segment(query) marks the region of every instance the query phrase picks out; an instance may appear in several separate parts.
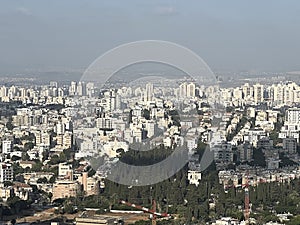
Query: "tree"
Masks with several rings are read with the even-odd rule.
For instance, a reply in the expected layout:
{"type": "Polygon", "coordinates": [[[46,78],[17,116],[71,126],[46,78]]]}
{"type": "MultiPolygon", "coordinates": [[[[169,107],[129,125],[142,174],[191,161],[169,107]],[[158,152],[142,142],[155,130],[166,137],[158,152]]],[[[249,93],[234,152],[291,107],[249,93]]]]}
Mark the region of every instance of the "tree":
{"type": "Polygon", "coordinates": [[[22,152],[22,157],[20,158],[24,161],[26,161],[30,160],[30,157],[29,156],[26,152],[22,152]]]}
{"type": "Polygon", "coordinates": [[[53,195],[50,191],[48,194],[48,197],[50,201],[51,202],[53,195]]]}
{"type": "Polygon", "coordinates": [[[11,115],[8,119],[8,122],[6,124],[6,128],[9,130],[13,130],[14,127],[12,123],[12,119],[11,115]]]}
{"type": "Polygon", "coordinates": [[[68,203],[64,205],[64,212],[68,214],[72,214],[76,211],[74,211],[74,205],[72,203],[68,203]]]}
{"type": "Polygon", "coordinates": [[[70,149],[67,149],[63,150],[64,155],[67,160],[70,160],[72,157],[73,156],[72,152],[73,154],[72,149],[68,148],[70,149]]]}
{"type": "Polygon", "coordinates": [[[254,165],[264,167],[266,166],[266,162],[264,154],[262,150],[263,149],[254,149],[253,152],[253,162],[252,162],[249,164],[254,165]]]}
{"type": "Polygon", "coordinates": [[[234,110],[235,108],[231,106],[227,106],[229,107],[226,107],[226,111],[227,113],[231,113],[235,111],[234,110]]]}
{"type": "Polygon", "coordinates": [[[30,150],[34,148],[34,144],[31,142],[27,142],[26,144],[25,142],[24,149],[26,151],[30,150]]]}
{"type": "Polygon", "coordinates": [[[133,119],[133,110],[131,109],[129,113],[128,120],[128,124],[132,123],[133,122],[132,117],[133,119]]]}
{"type": "Polygon", "coordinates": [[[30,133],[31,134],[23,136],[19,139],[24,140],[25,140],[29,142],[34,142],[35,141],[35,137],[34,134],[30,133]]]}
{"type": "Polygon", "coordinates": [[[47,160],[49,156],[49,152],[47,151],[43,151],[42,156],[43,161],[47,160]]]}
{"type": "Polygon", "coordinates": [[[14,154],[11,158],[12,161],[17,161],[21,159],[22,158],[15,155],[14,154]]]}
{"type": "Polygon", "coordinates": [[[140,221],[136,221],[133,225],[149,225],[150,224],[149,221],[143,220],[138,220],[140,221]]]}
{"type": "Polygon", "coordinates": [[[91,177],[96,174],[96,172],[92,167],[88,172],[88,176],[91,177]]]}
{"type": "Polygon", "coordinates": [[[22,150],[17,146],[14,146],[13,148],[14,152],[22,150]]]}
{"type": "Polygon", "coordinates": [[[208,145],[203,142],[199,140],[198,142],[196,151],[199,156],[199,159],[200,161],[208,145]]]}
{"type": "Polygon", "coordinates": [[[276,146],[280,141],[279,136],[279,132],[275,130],[273,131],[271,131],[269,135],[270,139],[273,140],[274,146],[276,146]]]}
{"type": "Polygon", "coordinates": [[[150,120],[150,111],[147,109],[143,109],[143,111],[142,115],[146,120],[150,120]]]}
{"type": "Polygon", "coordinates": [[[10,181],[4,181],[4,183],[3,183],[5,187],[13,186],[13,183],[10,181]]]}
{"type": "Polygon", "coordinates": [[[65,153],[63,152],[61,152],[59,156],[59,160],[60,162],[64,162],[67,161],[67,158],[65,153]]]}
{"type": "Polygon", "coordinates": [[[295,216],[295,217],[290,220],[290,221],[285,224],[289,225],[299,225],[300,223],[300,216],[295,216]]]}
{"type": "Polygon", "coordinates": [[[18,214],[23,210],[28,208],[28,203],[27,205],[26,201],[21,200],[19,197],[15,196],[8,198],[7,203],[9,207],[10,207],[13,214],[18,214]]]}
{"type": "Polygon", "coordinates": [[[52,184],[54,183],[56,179],[55,176],[53,176],[49,179],[49,183],[53,183],[52,184]]]}
{"type": "Polygon", "coordinates": [[[34,164],[33,165],[31,170],[35,172],[39,172],[42,171],[43,164],[39,161],[34,164]]]}
{"type": "Polygon", "coordinates": [[[42,184],[48,183],[48,181],[46,177],[42,177],[44,178],[39,178],[37,181],[37,183],[44,183],[42,184]]]}

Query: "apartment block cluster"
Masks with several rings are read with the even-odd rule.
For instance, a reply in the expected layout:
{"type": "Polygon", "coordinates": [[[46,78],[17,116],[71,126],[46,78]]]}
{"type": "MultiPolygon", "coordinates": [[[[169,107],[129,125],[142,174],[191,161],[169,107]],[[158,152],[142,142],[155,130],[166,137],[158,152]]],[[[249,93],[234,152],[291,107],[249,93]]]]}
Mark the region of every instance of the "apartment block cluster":
{"type": "Polygon", "coordinates": [[[238,88],[221,88],[221,98],[224,102],[226,107],[233,110],[224,114],[221,123],[224,127],[224,132],[214,150],[215,160],[220,171],[219,175],[220,183],[227,185],[228,181],[233,182],[235,186],[244,185],[241,178],[245,178],[246,170],[251,180],[249,182],[254,185],[267,182],[289,182],[290,180],[299,178],[299,162],[298,151],[300,143],[299,138],[300,109],[299,86],[293,82],[285,82],[269,85],[256,84],[252,85],[247,83],[238,88]],[[254,162],[254,155],[261,150],[263,155],[259,155],[260,159],[264,159],[266,164],[259,167],[254,171],[250,165],[256,165],[254,162]],[[236,170],[224,170],[229,164],[236,165],[236,170]],[[290,159],[289,164],[285,165],[283,159],[290,159]],[[249,167],[245,168],[246,163],[249,167]]]}
{"type": "Polygon", "coordinates": [[[78,82],[72,81],[70,85],[64,85],[60,87],[58,86],[58,82],[53,81],[46,85],[42,85],[38,87],[19,87],[13,85],[9,87],[5,86],[0,86],[0,96],[1,102],[22,101],[25,105],[30,103],[35,104],[67,104],[65,97],[70,96],[94,96],[94,83],[90,82],[87,83],[83,82],[78,82]]]}
{"type": "Polygon", "coordinates": [[[297,150],[300,143],[299,140],[299,126],[300,120],[294,116],[300,114],[300,108],[289,108],[284,112],[286,116],[282,117],[282,111],[278,110],[263,110],[252,107],[248,107],[246,111],[238,111],[224,114],[222,120],[225,128],[223,133],[219,142],[213,145],[215,158],[215,161],[222,166],[237,162],[244,163],[251,163],[253,160],[253,153],[259,149],[261,149],[264,155],[266,162],[266,168],[271,170],[278,169],[281,161],[279,157],[281,153],[291,158],[295,163],[298,163],[298,157],[297,150]],[[274,135],[279,137],[276,137],[278,143],[274,143],[274,135]],[[276,128],[279,124],[283,124],[283,127],[276,128]]]}
{"type": "Polygon", "coordinates": [[[81,192],[86,196],[99,194],[100,188],[104,188],[104,184],[101,177],[95,176],[89,176],[86,170],[87,164],[82,164],[79,168],[73,169],[71,164],[65,163],[60,163],[59,166],[58,178],[53,186],[53,192],[52,190],[53,195],[52,200],[54,200],[69,197],[75,197],[81,192]]]}
{"type": "Polygon", "coordinates": [[[224,102],[227,106],[236,106],[253,105],[257,105],[263,103],[265,103],[270,106],[275,107],[279,107],[287,105],[292,106],[296,102],[300,102],[300,87],[294,82],[284,82],[276,84],[268,85],[259,84],[259,83],[251,85],[248,82],[240,87],[232,88],[221,88],[221,97],[224,102]]]}
{"type": "Polygon", "coordinates": [[[273,182],[284,183],[288,183],[296,179],[300,179],[300,170],[298,167],[293,169],[272,170],[272,171],[261,168],[252,168],[248,166],[241,166],[234,170],[222,170],[218,172],[219,179],[219,183],[223,185],[225,190],[232,187],[244,187],[247,185],[252,186],[256,186],[262,183],[269,183],[273,182]]]}
{"type": "Polygon", "coordinates": [[[278,170],[281,162],[279,154],[283,153],[297,162],[297,149],[299,144],[300,120],[300,110],[296,103],[300,103],[299,92],[299,86],[292,82],[280,83],[271,85],[253,84],[246,84],[236,88],[221,88],[217,86],[201,87],[191,81],[171,82],[160,86],[149,82],[143,85],[116,88],[98,89],[94,83],[77,82],[73,81],[68,85],[59,86],[57,82],[52,82],[48,85],[34,87],[0,86],[0,99],[2,103],[19,102],[12,117],[1,117],[0,135],[2,146],[0,174],[0,182],[6,191],[5,181],[13,182],[17,180],[25,185],[36,185],[40,189],[54,194],[52,200],[69,196],[75,196],[78,191],[82,191],[87,194],[97,193],[100,187],[104,187],[102,175],[107,173],[110,168],[102,166],[105,171],[98,171],[96,175],[88,176],[88,160],[93,158],[102,157],[105,161],[112,162],[118,161],[118,157],[122,152],[126,152],[133,146],[146,145],[150,148],[162,147],[173,149],[178,146],[186,146],[190,158],[189,169],[187,177],[191,184],[198,185],[201,178],[201,165],[194,153],[199,141],[209,145],[209,149],[214,151],[213,158],[219,170],[235,163],[246,164],[252,164],[256,150],[261,148],[266,159],[266,165],[264,170],[278,170]],[[50,163],[53,158],[61,156],[67,150],[74,152],[75,159],[82,162],[79,168],[72,168],[71,163],[67,162],[56,165],[58,175],[49,172],[33,171],[38,161],[42,162],[44,167],[53,167],[50,163]],[[12,164],[17,162],[25,171],[22,177],[14,175],[12,164]],[[216,111],[212,108],[216,104],[235,109],[227,112],[216,111]],[[273,136],[275,129],[279,129],[279,143],[274,143],[273,136]],[[49,181],[55,175],[53,182],[36,182],[45,179],[49,181]],[[279,124],[284,125],[278,128],[279,124]]]}
{"type": "Polygon", "coordinates": [[[74,140],[72,116],[73,95],[78,96],[85,94],[92,95],[93,89],[93,84],[88,84],[78,83],[75,94],[73,92],[74,85],[58,87],[57,82],[50,82],[50,85],[35,87],[12,87],[1,86],[0,91],[1,104],[8,107],[12,103],[14,113],[10,114],[6,108],[2,109],[0,132],[1,147],[0,164],[0,192],[2,200],[7,201],[11,196],[16,196],[23,200],[33,200],[37,198],[37,193],[33,193],[32,185],[35,185],[39,189],[52,194],[51,201],[61,198],[76,196],[77,192],[82,192],[86,195],[90,195],[98,193],[100,187],[104,187],[100,177],[88,175],[89,168],[87,162],[82,161],[79,168],[72,168],[72,162],[61,163],[58,165],[52,165],[50,161],[54,158],[59,158],[67,150],[73,153],[75,144],[74,140]],[[18,167],[18,174],[13,170],[18,167]],[[45,172],[50,170],[58,172],[45,172]]]}
{"type": "MultiPolygon", "coordinates": [[[[148,83],[143,87],[124,87],[117,89],[109,89],[105,90],[100,93],[100,98],[90,98],[82,97],[74,98],[76,117],[73,121],[75,140],[79,147],[79,151],[75,155],[76,159],[93,157],[97,156],[104,157],[108,162],[118,158],[121,152],[126,152],[132,147],[141,144],[146,145],[151,149],[162,146],[169,148],[186,145],[191,154],[197,145],[199,131],[205,132],[201,125],[210,126],[210,122],[203,122],[211,116],[209,108],[203,110],[203,114],[200,120],[198,115],[194,114],[194,120],[181,117],[180,122],[177,113],[178,105],[185,104],[192,110],[197,109],[205,100],[199,98],[199,88],[193,83],[184,82],[175,88],[171,87],[157,87],[152,83],[148,83]],[[188,128],[191,128],[188,135],[182,136],[181,131],[188,128]]],[[[200,171],[191,170],[190,172],[192,181],[197,183],[201,178],[200,171]]],[[[101,171],[111,167],[102,166],[99,172],[106,175],[108,171],[101,171]]]]}

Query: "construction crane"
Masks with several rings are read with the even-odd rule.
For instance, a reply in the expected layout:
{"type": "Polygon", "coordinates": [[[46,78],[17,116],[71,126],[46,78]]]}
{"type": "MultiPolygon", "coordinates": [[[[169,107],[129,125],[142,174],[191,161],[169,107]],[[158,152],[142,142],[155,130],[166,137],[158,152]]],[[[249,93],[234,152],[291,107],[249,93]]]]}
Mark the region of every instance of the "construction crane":
{"type": "MultiPolygon", "coordinates": [[[[248,172],[245,177],[245,183],[240,185],[224,185],[224,189],[226,194],[228,189],[233,187],[236,188],[240,187],[243,188],[245,193],[244,198],[244,216],[246,224],[249,224],[250,212],[250,202],[249,193],[249,189],[248,172]]],[[[258,183],[262,183],[264,182],[260,182],[258,183]]]]}
{"type": "Polygon", "coordinates": [[[249,199],[249,185],[248,178],[248,174],[247,172],[245,187],[244,192],[245,190],[244,203],[244,217],[247,225],[248,224],[249,224],[250,211],[249,204],[250,200],[249,199]]]}
{"type": "Polygon", "coordinates": [[[157,217],[170,218],[171,218],[171,215],[167,213],[162,213],[156,212],[156,202],[154,199],[152,202],[152,209],[151,209],[138,205],[128,202],[121,200],[120,203],[126,205],[143,211],[152,215],[152,225],[156,225],[156,221],[157,217]]]}

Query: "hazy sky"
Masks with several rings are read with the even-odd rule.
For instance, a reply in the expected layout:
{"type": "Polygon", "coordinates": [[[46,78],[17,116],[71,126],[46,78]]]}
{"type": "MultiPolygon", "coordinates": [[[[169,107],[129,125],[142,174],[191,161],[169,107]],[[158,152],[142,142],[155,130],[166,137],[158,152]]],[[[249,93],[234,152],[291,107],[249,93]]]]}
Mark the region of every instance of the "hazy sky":
{"type": "Polygon", "coordinates": [[[300,70],[300,0],[181,0],[88,0],[16,0],[10,1],[0,0],[0,74],[10,72],[84,69],[96,58],[106,51],[120,44],[138,40],[153,39],[171,41],[190,48],[202,57],[214,71],[223,70],[237,71],[242,70],[264,70],[271,71],[300,70]]]}

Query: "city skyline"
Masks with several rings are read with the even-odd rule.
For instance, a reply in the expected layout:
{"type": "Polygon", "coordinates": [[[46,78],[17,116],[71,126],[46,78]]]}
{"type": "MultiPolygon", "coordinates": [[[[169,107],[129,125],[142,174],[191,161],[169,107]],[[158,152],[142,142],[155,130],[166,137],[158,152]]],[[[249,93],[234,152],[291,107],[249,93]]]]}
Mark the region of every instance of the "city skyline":
{"type": "Polygon", "coordinates": [[[172,0],[64,0],[18,0],[1,2],[0,12],[0,225],[84,225],[88,224],[149,225],[257,225],[300,225],[300,66],[299,62],[300,44],[300,2],[296,0],[239,1],[195,0],[186,1],[172,0]]]}

